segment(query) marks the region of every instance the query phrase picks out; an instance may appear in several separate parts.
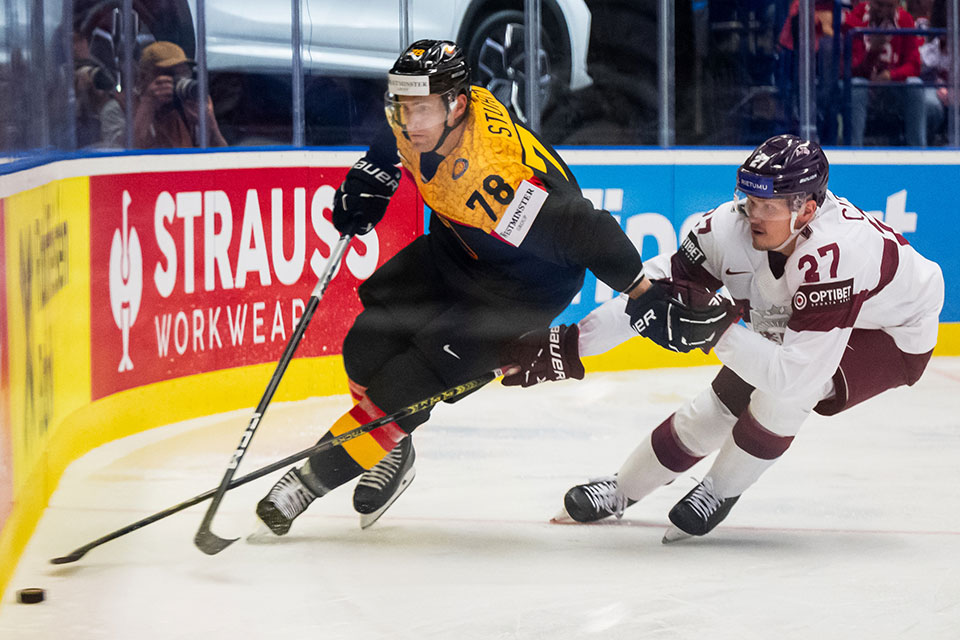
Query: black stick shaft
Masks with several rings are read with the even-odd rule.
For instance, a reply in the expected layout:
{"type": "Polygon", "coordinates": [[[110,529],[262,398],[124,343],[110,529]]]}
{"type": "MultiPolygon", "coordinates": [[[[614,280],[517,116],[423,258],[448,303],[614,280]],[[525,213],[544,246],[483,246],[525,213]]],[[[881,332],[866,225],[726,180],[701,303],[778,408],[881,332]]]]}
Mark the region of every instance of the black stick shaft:
{"type": "MultiPolygon", "coordinates": [[[[348,431],[336,437],[329,439],[230,481],[228,489],[233,489],[318,453],[340,445],[382,426],[428,409],[442,401],[454,399],[467,394],[483,386],[503,374],[502,370],[494,369],[470,381],[443,391],[435,395],[348,431]]],[[[68,555],[52,559],[52,564],[64,564],[77,561],[89,551],[103,544],[211,498],[218,492],[219,488],[210,490],[110,533],[76,549],[68,555]]]]}
{"type": "Polygon", "coordinates": [[[237,539],[227,540],[215,535],[211,530],[212,521],[236,471],[285,372],[326,289],[333,277],[344,253],[353,235],[347,235],[340,238],[332,253],[325,270],[311,296],[301,319],[288,342],[273,374],[252,416],[237,448],[232,455],[220,484],[196,534],[194,541],[197,547],[209,555],[217,553],[237,539]]]}

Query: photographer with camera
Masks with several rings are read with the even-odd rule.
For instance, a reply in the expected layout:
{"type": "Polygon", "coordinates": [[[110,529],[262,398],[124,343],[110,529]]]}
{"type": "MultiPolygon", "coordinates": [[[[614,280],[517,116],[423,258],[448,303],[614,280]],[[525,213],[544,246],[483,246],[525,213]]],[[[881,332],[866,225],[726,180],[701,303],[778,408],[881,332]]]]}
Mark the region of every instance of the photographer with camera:
{"type": "Polygon", "coordinates": [[[73,35],[74,85],[77,108],[77,144],[78,148],[93,147],[118,148],[123,146],[126,118],[115,75],[99,60],[90,51],[90,32],[77,27],[73,35]]]}
{"type": "MultiPolygon", "coordinates": [[[[197,102],[198,82],[191,77],[193,61],[187,58],[182,48],[172,42],[158,41],[147,46],[141,54],[137,84],[137,97],[134,120],[134,143],[136,148],[180,148],[201,146],[198,140],[199,106],[197,102]]],[[[205,113],[208,136],[207,146],[228,146],[215,119],[212,100],[208,97],[205,113]]]]}

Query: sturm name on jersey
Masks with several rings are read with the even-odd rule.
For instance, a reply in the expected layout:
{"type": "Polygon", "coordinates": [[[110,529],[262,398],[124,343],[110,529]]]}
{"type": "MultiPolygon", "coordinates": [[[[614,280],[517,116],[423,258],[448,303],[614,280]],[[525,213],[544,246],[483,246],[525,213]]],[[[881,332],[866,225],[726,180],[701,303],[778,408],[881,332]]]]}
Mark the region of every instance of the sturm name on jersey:
{"type": "Polygon", "coordinates": [[[795,310],[818,310],[839,307],[851,303],[853,299],[853,279],[848,279],[843,281],[818,284],[806,284],[801,286],[793,297],[793,305],[795,310]]]}

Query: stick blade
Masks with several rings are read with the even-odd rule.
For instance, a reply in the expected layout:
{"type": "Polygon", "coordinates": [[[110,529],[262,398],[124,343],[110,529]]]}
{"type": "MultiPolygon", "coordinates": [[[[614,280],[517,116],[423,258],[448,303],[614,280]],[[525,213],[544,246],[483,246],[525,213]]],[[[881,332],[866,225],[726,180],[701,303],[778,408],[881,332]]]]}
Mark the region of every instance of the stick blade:
{"type": "Polygon", "coordinates": [[[51,559],[49,563],[56,565],[66,564],[78,561],[81,558],[85,555],[85,551],[76,550],[67,555],[51,559]]]}
{"type": "Polygon", "coordinates": [[[202,529],[196,533],[194,540],[195,545],[202,551],[208,555],[215,555],[228,547],[240,538],[226,539],[218,536],[208,529],[202,529]]]}

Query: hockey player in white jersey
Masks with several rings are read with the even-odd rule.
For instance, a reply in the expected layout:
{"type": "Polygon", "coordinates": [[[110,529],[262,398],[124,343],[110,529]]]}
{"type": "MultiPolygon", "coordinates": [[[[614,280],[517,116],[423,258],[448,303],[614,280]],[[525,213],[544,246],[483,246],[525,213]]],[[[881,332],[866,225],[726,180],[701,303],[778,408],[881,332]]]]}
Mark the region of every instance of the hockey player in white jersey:
{"type": "MultiPolygon", "coordinates": [[[[624,509],[675,478],[711,452],[720,451],[703,480],[668,512],[672,525],[663,542],[709,533],[725,517],[744,491],[787,450],[810,411],[831,416],[893,387],[915,384],[925,369],[936,341],[945,285],[939,266],[920,255],[899,233],[827,189],[829,165],[819,144],[782,134],[760,144],[738,170],[735,198],[704,215],[675,254],[646,261],[648,275],[670,279],[677,287],[712,292],[724,286],[742,310],[745,325],[734,324],[703,347],[712,346],[724,366],[709,387],[668,417],[633,451],[615,476],[576,486],[566,493],[561,518],[584,523],[623,513],[624,509]]],[[[598,354],[657,324],[638,315],[635,302],[617,298],[599,308],[579,323],[578,349],[567,344],[566,358],[598,354]]],[[[661,343],[662,337],[654,332],[648,336],[661,343]]]]}

